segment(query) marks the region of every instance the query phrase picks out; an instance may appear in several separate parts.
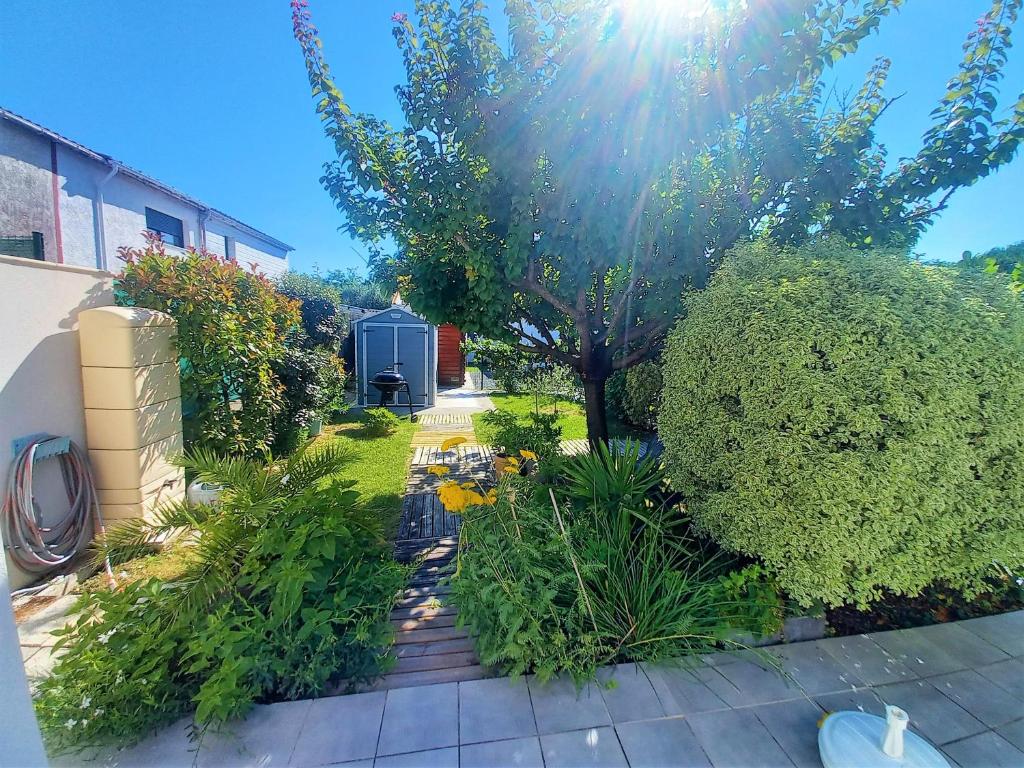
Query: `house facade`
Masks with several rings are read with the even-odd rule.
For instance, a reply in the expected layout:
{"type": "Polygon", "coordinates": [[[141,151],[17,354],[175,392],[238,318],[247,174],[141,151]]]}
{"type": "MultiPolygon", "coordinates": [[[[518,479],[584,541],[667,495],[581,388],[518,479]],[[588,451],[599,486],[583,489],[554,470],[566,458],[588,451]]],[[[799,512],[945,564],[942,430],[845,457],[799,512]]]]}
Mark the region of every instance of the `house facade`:
{"type": "Polygon", "coordinates": [[[172,253],[189,247],[202,248],[274,277],[288,270],[289,245],[111,158],[86,147],[0,107],[0,254],[26,257],[113,272],[121,270],[116,250],[122,246],[143,246],[143,231],[156,231],[172,253]]]}

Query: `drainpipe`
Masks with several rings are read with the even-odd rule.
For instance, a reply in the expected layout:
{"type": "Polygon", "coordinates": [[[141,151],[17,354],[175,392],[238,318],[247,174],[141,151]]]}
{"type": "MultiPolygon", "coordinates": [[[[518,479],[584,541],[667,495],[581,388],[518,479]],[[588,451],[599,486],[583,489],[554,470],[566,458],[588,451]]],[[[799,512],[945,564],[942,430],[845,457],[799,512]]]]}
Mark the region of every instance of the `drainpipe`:
{"type": "Polygon", "coordinates": [[[207,208],[201,208],[199,211],[198,219],[199,233],[199,250],[205,251],[207,246],[206,237],[206,223],[210,217],[210,210],[207,208]]]}
{"type": "Polygon", "coordinates": [[[99,270],[107,270],[107,257],[104,220],[104,205],[103,190],[106,184],[118,173],[120,166],[116,161],[108,158],[106,162],[110,169],[106,175],[96,183],[96,195],[94,201],[94,218],[96,247],[97,251],[96,258],[96,265],[99,270]]]}

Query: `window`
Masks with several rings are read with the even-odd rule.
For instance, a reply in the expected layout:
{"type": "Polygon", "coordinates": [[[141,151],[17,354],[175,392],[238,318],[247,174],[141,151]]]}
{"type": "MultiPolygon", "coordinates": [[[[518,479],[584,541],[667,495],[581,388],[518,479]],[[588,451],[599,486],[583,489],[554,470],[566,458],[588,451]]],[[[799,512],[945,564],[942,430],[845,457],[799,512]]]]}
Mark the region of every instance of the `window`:
{"type": "Polygon", "coordinates": [[[179,247],[184,247],[184,235],[183,224],[181,220],[147,207],[145,211],[147,229],[158,234],[163,242],[179,247]]]}
{"type": "Polygon", "coordinates": [[[0,255],[6,255],[33,259],[41,261],[45,259],[43,234],[39,232],[32,232],[30,236],[6,236],[0,235],[0,255]]]}

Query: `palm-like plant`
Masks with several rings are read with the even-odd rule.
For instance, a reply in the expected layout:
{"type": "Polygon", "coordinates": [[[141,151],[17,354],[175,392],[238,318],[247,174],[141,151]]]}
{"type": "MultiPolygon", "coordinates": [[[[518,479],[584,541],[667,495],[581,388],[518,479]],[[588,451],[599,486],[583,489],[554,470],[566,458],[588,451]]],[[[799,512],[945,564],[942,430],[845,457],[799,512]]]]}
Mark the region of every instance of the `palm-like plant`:
{"type": "Polygon", "coordinates": [[[255,702],[298,698],[322,693],[328,686],[370,679],[381,672],[393,633],[387,618],[408,571],[389,556],[376,514],[361,504],[352,482],[340,478],[348,453],[334,443],[302,446],[291,458],[265,463],[243,458],[221,458],[200,449],[179,462],[202,481],[222,486],[218,501],[210,506],[178,501],[161,508],[151,521],[127,521],[109,531],[97,554],[120,560],[146,552],[159,540],[176,534],[182,540],[186,563],[183,573],[170,582],[154,578],[123,584],[119,591],[98,590],[82,595],[77,620],[62,632],[58,645],[67,651],[40,689],[37,705],[41,724],[55,747],[132,740],[194,708],[198,725],[222,722],[242,715],[255,702]],[[95,708],[96,715],[82,720],[82,701],[95,708]]]}

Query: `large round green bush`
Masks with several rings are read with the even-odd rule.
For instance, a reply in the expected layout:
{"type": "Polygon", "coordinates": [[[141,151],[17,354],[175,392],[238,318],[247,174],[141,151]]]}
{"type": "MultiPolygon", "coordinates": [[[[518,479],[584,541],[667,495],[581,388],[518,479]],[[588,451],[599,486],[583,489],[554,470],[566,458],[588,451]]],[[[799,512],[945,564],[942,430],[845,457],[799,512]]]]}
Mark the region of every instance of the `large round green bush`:
{"type": "Polygon", "coordinates": [[[669,473],[676,487],[687,496],[696,525],[727,548],[759,557],[777,574],[779,583],[803,604],[869,603],[885,589],[911,594],[939,579],[970,592],[995,561],[1016,568],[1024,559],[1024,307],[998,276],[960,274],[951,268],[923,266],[897,255],[858,252],[831,241],[782,252],[764,245],[746,247],[729,259],[705,291],[693,294],[668,343],[664,363],[665,392],[659,422],[669,473]]]}

